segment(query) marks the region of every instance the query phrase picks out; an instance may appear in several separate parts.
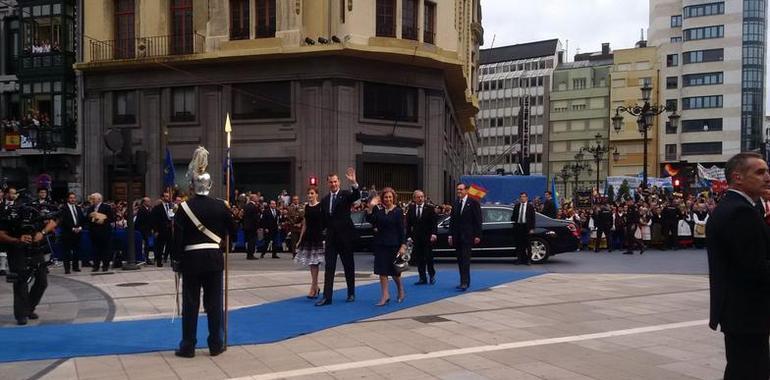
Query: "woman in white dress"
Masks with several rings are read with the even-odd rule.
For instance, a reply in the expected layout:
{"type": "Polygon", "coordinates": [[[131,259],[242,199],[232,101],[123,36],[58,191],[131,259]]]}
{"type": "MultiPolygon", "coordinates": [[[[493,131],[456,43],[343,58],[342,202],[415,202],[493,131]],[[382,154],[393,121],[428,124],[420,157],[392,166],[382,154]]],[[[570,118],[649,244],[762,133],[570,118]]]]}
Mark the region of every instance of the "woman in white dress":
{"type": "Polygon", "coordinates": [[[705,203],[699,203],[695,206],[696,210],[693,214],[694,230],[693,232],[694,244],[696,248],[701,249],[705,246],[706,232],[706,225],[709,218],[709,214],[705,203]]]}

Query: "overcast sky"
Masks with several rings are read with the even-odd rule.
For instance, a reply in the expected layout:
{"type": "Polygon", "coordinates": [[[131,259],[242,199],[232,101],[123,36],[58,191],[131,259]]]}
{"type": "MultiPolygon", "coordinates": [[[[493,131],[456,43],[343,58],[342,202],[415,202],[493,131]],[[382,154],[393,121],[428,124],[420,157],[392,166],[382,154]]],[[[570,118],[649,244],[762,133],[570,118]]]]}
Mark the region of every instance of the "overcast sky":
{"type": "MultiPolygon", "coordinates": [[[[484,29],[484,48],[495,47],[554,38],[560,39],[571,62],[577,51],[581,52],[600,51],[602,42],[609,42],[612,49],[632,48],[640,37],[640,32],[643,28],[646,38],[649,21],[649,0],[481,0],[482,8],[482,22],[484,29]]],[[[770,113],[770,100],[766,106],[765,114],[770,113]]]]}

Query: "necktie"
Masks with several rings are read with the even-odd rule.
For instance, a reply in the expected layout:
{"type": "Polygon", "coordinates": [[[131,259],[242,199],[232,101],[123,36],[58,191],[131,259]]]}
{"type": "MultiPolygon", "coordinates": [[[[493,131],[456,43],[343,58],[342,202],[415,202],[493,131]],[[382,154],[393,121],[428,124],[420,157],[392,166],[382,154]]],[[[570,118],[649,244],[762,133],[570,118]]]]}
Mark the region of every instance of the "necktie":
{"type": "Polygon", "coordinates": [[[523,224],[526,223],[525,215],[527,214],[525,213],[526,207],[526,203],[521,203],[520,206],[519,223],[523,224]]]}
{"type": "Polygon", "coordinates": [[[418,205],[417,214],[417,218],[420,219],[421,217],[422,209],[422,205],[418,205]]]}
{"type": "Polygon", "coordinates": [[[766,200],[764,201],[765,205],[765,214],[770,214],[770,201],[766,200]]]}
{"type": "Polygon", "coordinates": [[[466,202],[465,197],[461,202],[461,206],[460,213],[461,215],[464,210],[465,202],[466,202]]]}
{"type": "Polygon", "coordinates": [[[336,198],[336,193],[332,193],[332,195],[330,201],[330,205],[329,214],[333,214],[334,205],[336,198]]]}
{"type": "Polygon", "coordinates": [[[274,209],[271,210],[272,216],[275,218],[276,217],[276,213],[274,209]]]}

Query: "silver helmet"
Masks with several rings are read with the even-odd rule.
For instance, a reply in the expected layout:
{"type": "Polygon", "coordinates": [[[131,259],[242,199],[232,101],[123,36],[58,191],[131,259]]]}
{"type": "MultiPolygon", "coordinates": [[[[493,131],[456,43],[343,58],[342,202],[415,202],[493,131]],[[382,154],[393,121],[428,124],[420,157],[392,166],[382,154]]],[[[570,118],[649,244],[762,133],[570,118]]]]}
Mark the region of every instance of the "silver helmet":
{"type": "Polygon", "coordinates": [[[192,189],[195,194],[207,196],[210,192],[212,185],[211,175],[206,171],[208,164],[208,158],[209,152],[204,147],[200,146],[194,151],[192,159],[188,166],[188,170],[186,176],[190,180],[192,189]]]}

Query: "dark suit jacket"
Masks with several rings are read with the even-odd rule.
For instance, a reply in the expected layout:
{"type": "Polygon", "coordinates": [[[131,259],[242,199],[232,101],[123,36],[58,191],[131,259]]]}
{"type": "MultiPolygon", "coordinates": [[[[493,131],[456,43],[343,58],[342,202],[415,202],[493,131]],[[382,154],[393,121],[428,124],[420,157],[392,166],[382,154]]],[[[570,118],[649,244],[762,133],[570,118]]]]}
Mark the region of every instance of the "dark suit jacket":
{"type": "MultiPolygon", "coordinates": [[[[528,202],[526,212],[525,210],[526,216],[526,220],[527,230],[533,230],[536,225],[536,212],[534,207],[531,202],[528,202]]],[[[511,221],[515,224],[517,223],[521,207],[521,203],[514,205],[512,216],[511,214],[511,221]]]]}
{"type": "Polygon", "coordinates": [[[137,231],[141,232],[145,236],[149,234],[152,228],[151,217],[151,211],[152,210],[140,205],[137,212],[135,222],[135,227],[137,231]]]}
{"type": "MultiPolygon", "coordinates": [[[[180,208],[174,218],[174,234],[171,254],[174,261],[179,261],[181,273],[197,273],[213,271],[222,271],[224,267],[224,258],[221,249],[208,249],[185,252],[184,248],[188,245],[204,243],[214,243],[211,239],[197,229],[185,212],[180,208]]],[[[196,195],[187,202],[191,210],[202,224],[224,241],[228,234],[233,240],[236,235],[236,228],[232,214],[223,201],[206,196],[196,195]]]]}
{"type": "Polygon", "coordinates": [[[770,333],[770,235],[761,215],[743,196],[729,190],[717,206],[706,225],[707,249],[709,264],[710,294],[710,320],[709,325],[713,330],[720,326],[722,331],[732,333],[770,333]]]}
{"type": "MultiPolygon", "coordinates": [[[[151,219],[152,229],[161,237],[170,237],[171,233],[171,225],[172,221],[168,217],[166,209],[163,203],[159,203],[151,209],[151,219]]],[[[169,207],[174,207],[170,204],[169,202],[169,207]]]]}
{"type": "Polygon", "coordinates": [[[256,204],[249,202],[244,207],[242,221],[244,232],[248,234],[255,234],[260,222],[260,217],[259,210],[256,204]]]}
{"type": "Polygon", "coordinates": [[[97,210],[95,204],[89,207],[86,212],[87,223],[90,234],[95,237],[107,238],[111,237],[112,229],[111,223],[115,222],[115,217],[114,212],[111,206],[105,203],[101,203],[97,210]],[[103,224],[99,224],[92,222],[89,216],[94,211],[104,214],[108,217],[103,224]]]}
{"type": "Polygon", "coordinates": [[[352,221],[350,209],[355,202],[360,199],[360,190],[356,188],[351,191],[343,190],[339,190],[332,214],[329,213],[331,194],[327,194],[321,201],[321,205],[323,225],[326,231],[327,245],[336,241],[351,241],[354,230],[354,225],[352,221]]]}
{"type": "Polygon", "coordinates": [[[543,215],[544,215],[550,218],[556,218],[557,211],[555,205],[554,200],[545,200],[543,206],[543,215]]]}
{"type": "Polygon", "coordinates": [[[474,238],[481,238],[482,230],[482,218],[480,205],[478,201],[468,197],[466,203],[465,208],[461,211],[462,205],[460,200],[455,200],[452,210],[450,224],[449,233],[453,240],[453,245],[468,244],[473,245],[474,238]]]}
{"type": "Polygon", "coordinates": [[[405,243],[406,239],[404,227],[403,212],[402,208],[396,207],[387,214],[384,207],[375,207],[372,213],[366,215],[366,220],[369,221],[376,230],[372,243],[375,246],[384,246],[386,247],[399,246],[405,243]]]}
{"type": "Polygon", "coordinates": [[[274,235],[278,228],[278,220],[280,216],[280,212],[277,208],[275,211],[276,215],[275,218],[272,214],[272,210],[268,207],[262,214],[261,222],[260,223],[260,228],[266,229],[266,233],[269,233],[271,237],[274,235]]]}
{"type": "Polygon", "coordinates": [[[86,223],[86,219],[84,216],[80,207],[76,205],[75,218],[78,220],[74,220],[68,204],[67,202],[60,208],[59,221],[59,226],[61,229],[61,238],[71,241],[74,240],[79,240],[80,234],[76,234],[71,230],[76,227],[84,227],[86,223]]]}
{"type": "Polygon", "coordinates": [[[430,235],[437,235],[437,219],[434,206],[423,203],[422,212],[420,219],[417,218],[417,204],[411,204],[408,209],[406,217],[406,230],[408,238],[412,238],[415,244],[424,244],[430,242],[430,235]]]}

